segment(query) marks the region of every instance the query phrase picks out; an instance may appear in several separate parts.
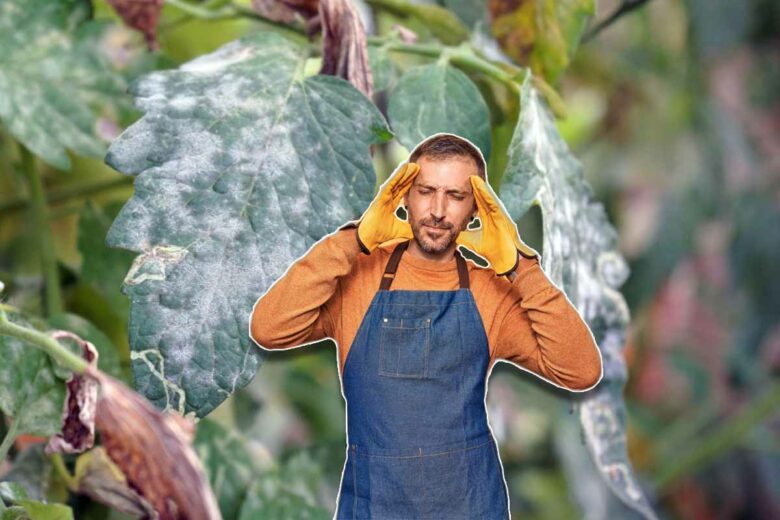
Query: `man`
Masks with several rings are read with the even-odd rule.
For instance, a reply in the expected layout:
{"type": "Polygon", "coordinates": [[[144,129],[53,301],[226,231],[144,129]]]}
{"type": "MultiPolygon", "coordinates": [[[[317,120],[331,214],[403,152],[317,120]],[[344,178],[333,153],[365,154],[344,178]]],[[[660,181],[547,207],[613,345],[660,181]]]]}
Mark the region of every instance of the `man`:
{"type": "Polygon", "coordinates": [[[509,519],[508,489],[485,407],[486,383],[495,361],[505,360],[561,388],[579,392],[593,388],[602,378],[601,355],[589,328],[562,291],[548,280],[539,264],[539,254],[520,240],[515,225],[486,182],[486,164],[480,151],[471,142],[453,134],[438,133],[421,142],[384,185],[359,221],[351,222],[316,243],[255,303],[250,322],[250,335],[265,350],[285,350],[331,337],[336,341],[341,389],[347,404],[347,455],[342,475],[335,518],[388,518],[509,519]],[[456,248],[459,243],[489,262],[487,270],[465,260],[456,248]],[[402,200],[409,217],[402,221],[395,213],[402,200]],[[477,230],[466,229],[477,215],[481,225],[477,230]]]}

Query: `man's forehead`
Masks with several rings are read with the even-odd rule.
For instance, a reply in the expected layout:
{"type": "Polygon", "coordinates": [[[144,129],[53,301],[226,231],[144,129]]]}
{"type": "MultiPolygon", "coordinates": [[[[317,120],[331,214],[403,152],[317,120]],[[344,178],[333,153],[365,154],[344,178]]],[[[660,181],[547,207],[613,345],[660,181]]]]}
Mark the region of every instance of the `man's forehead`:
{"type": "Polygon", "coordinates": [[[470,193],[472,191],[471,187],[470,176],[478,173],[472,161],[455,160],[441,161],[427,161],[423,157],[418,163],[420,166],[420,170],[415,179],[413,184],[437,189],[441,188],[446,189],[454,189],[470,193]]]}

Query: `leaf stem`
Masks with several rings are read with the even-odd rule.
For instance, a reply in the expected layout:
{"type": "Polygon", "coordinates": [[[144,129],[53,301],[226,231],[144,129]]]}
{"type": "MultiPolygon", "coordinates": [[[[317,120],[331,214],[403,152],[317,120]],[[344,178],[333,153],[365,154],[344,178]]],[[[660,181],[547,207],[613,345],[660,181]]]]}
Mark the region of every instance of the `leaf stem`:
{"type": "Polygon", "coordinates": [[[24,327],[9,321],[4,311],[0,308],[0,335],[6,335],[18,338],[42,350],[60,364],[69,369],[82,374],[90,366],[86,360],[72,352],[46,333],[24,327]]]}
{"type": "MultiPolygon", "coordinates": [[[[67,202],[74,199],[119,188],[132,186],[135,177],[122,175],[106,179],[93,180],[60,189],[47,194],[47,205],[50,205],[62,202],[67,202]]],[[[25,209],[31,202],[24,198],[20,197],[0,203],[0,215],[2,215],[25,209]]]]}
{"type": "MultiPolygon", "coordinates": [[[[16,438],[18,430],[19,419],[15,417],[11,422],[10,426],[3,440],[0,444],[0,463],[2,463],[6,458],[9,450],[16,438]]],[[[2,499],[0,499],[0,505],[2,505],[2,499]]]]}
{"type": "Polygon", "coordinates": [[[653,480],[653,484],[657,490],[663,490],[678,479],[683,476],[699,469],[718,457],[738,444],[752,429],[777,412],[780,401],[780,382],[775,382],[764,394],[758,397],[741,411],[737,416],[732,418],[711,435],[697,437],[688,449],[677,450],[682,455],[673,459],[657,473],[653,480]]]}
{"type": "Polygon", "coordinates": [[[19,147],[21,157],[22,169],[28,181],[30,192],[30,206],[33,225],[38,236],[41,261],[41,265],[45,281],[45,292],[46,312],[48,316],[63,312],[63,305],[54,245],[49,219],[49,213],[40,172],[35,163],[35,156],[20,142],[19,147]]]}

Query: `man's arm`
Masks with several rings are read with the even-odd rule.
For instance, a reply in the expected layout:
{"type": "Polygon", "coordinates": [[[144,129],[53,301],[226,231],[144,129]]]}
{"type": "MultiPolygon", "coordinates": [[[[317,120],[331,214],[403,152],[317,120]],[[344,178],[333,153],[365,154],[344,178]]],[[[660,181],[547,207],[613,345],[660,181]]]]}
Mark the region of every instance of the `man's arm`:
{"type": "Polygon", "coordinates": [[[302,257],[295,262],[255,303],[250,319],[250,337],[262,348],[268,350],[293,348],[329,337],[337,339],[333,317],[340,312],[339,278],[350,272],[360,252],[355,225],[347,224],[334,234],[328,235],[318,242],[302,257]]]}
{"type": "Polygon", "coordinates": [[[591,331],[576,309],[563,292],[550,282],[542,270],[537,257],[527,257],[521,254],[509,298],[515,299],[500,325],[496,357],[507,360],[538,375],[553,384],[571,391],[584,392],[596,386],[603,376],[603,367],[601,355],[591,331]]]}

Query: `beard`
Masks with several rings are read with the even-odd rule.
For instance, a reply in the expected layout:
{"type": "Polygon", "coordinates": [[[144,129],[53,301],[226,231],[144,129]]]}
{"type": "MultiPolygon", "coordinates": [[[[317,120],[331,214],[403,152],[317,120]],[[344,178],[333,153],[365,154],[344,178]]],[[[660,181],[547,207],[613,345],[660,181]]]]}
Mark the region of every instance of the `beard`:
{"type": "Polygon", "coordinates": [[[407,206],[408,220],[412,229],[414,237],[422,250],[430,254],[439,254],[445,251],[454,243],[461,231],[466,228],[472,216],[467,215],[465,220],[458,225],[443,220],[436,221],[430,217],[420,219],[416,219],[414,215],[407,206]],[[438,233],[424,226],[432,226],[437,228],[441,228],[438,233]]]}

